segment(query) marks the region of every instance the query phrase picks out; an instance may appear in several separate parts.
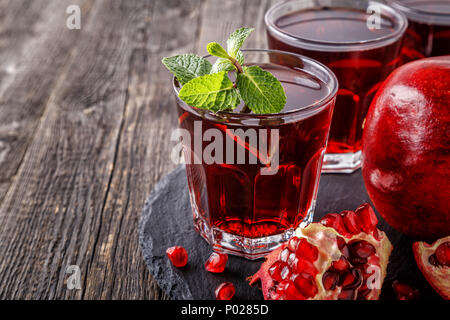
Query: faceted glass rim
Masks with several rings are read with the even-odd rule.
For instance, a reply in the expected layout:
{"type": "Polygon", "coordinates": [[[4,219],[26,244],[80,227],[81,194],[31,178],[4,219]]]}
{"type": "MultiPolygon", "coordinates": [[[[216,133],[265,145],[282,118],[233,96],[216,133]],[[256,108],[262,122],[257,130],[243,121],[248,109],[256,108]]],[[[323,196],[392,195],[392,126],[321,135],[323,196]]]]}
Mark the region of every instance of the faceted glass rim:
{"type": "MultiPolygon", "coordinates": [[[[272,120],[281,119],[286,120],[282,123],[288,123],[311,117],[324,108],[336,97],[338,89],[338,81],[334,73],[325,65],[311,58],[298,54],[284,51],[268,49],[242,49],[242,53],[252,53],[285,55],[299,59],[303,64],[303,68],[294,67],[294,71],[298,69],[319,79],[326,85],[329,91],[322,99],[313,103],[301,107],[297,109],[285,112],[265,114],[238,113],[227,111],[222,111],[215,113],[211,111],[190,106],[180,99],[178,95],[179,87],[175,77],[172,78],[173,88],[176,98],[178,104],[185,110],[196,115],[209,120],[230,124],[249,125],[256,126],[261,125],[259,120],[272,120]],[[319,71],[329,78],[325,80],[320,76],[319,71]],[[316,70],[316,73],[312,73],[316,70]]],[[[207,55],[203,58],[210,58],[212,55],[207,55]]]]}
{"type": "MultiPolygon", "coordinates": [[[[272,33],[277,37],[288,43],[301,48],[312,50],[335,51],[347,51],[366,50],[386,46],[400,39],[406,30],[408,25],[408,21],[406,17],[401,11],[378,1],[359,1],[345,2],[345,4],[341,4],[334,2],[326,2],[327,7],[359,9],[358,4],[365,3],[369,6],[373,4],[382,8],[382,15],[386,16],[394,22],[395,31],[382,37],[358,41],[332,41],[316,40],[299,36],[295,36],[283,30],[276,25],[276,19],[280,18],[276,15],[277,11],[294,4],[300,4],[307,0],[288,0],[273,5],[266,13],[264,18],[267,31],[272,33]]],[[[318,1],[310,2],[306,2],[311,5],[301,9],[313,8],[313,5],[318,5],[318,1]]]]}

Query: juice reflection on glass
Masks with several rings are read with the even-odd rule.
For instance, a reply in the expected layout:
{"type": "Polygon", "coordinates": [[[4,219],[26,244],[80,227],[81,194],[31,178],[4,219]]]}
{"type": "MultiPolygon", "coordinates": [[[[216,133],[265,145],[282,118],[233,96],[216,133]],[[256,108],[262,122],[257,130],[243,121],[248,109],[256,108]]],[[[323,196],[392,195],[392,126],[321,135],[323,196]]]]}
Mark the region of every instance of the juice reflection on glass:
{"type": "Polygon", "coordinates": [[[311,57],[327,65],[337,76],[339,83],[339,90],[332,121],[328,146],[323,167],[325,172],[352,172],[360,167],[362,133],[364,120],[371,101],[380,84],[397,65],[402,36],[408,24],[404,15],[381,3],[370,1],[339,0],[333,1],[320,0],[312,2],[305,0],[297,0],[279,3],[270,8],[265,17],[269,48],[298,53],[311,57]]]}
{"type": "MultiPolygon", "coordinates": [[[[278,246],[281,242],[290,238],[297,227],[311,222],[315,204],[323,157],[326,146],[337,88],[337,81],[331,70],[311,59],[294,54],[265,50],[243,50],[248,65],[257,65],[270,72],[281,81],[288,101],[280,114],[268,114],[238,113],[243,106],[239,106],[235,112],[224,112],[214,113],[189,106],[177,97],[180,128],[189,133],[189,139],[183,138],[183,143],[189,189],[195,228],[217,251],[227,252],[251,259],[260,258],[278,246]],[[211,157],[212,143],[215,149],[211,157]]],[[[180,89],[175,81],[175,92],[180,89]]]]}

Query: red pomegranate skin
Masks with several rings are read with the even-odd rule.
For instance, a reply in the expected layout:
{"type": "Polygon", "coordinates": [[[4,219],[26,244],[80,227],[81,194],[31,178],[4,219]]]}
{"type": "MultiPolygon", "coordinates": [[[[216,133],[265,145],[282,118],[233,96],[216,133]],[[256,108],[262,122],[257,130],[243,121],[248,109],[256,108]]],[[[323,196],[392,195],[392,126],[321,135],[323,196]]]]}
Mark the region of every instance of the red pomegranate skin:
{"type": "Polygon", "coordinates": [[[397,230],[411,237],[419,239],[436,239],[450,234],[450,83],[450,56],[442,56],[418,60],[404,65],[393,72],[378,91],[369,109],[364,127],[362,172],[368,193],[376,208],[387,222],[397,230]]]}

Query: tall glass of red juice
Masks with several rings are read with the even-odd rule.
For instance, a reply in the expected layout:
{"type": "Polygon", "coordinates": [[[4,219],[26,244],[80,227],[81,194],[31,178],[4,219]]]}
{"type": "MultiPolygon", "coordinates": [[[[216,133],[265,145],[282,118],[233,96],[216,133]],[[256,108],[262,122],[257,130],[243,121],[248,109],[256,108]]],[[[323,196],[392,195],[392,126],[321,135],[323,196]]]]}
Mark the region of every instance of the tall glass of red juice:
{"type": "MultiPolygon", "coordinates": [[[[312,221],[323,158],[325,151],[338,84],[334,74],[325,66],[311,59],[295,54],[269,50],[244,50],[246,65],[258,65],[279,79],[285,90],[287,102],[280,114],[269,114],[240,113],[242,105],[232,112],[221,112],[215,113],[187,105],[176,96],[182,141],[195,229],[218,251],[230,253],[250,259],[260,258],[291,237],[296,228],[312,221]]],[[[175,80],[175,94],[181,88],[175,80]]]]}
{"type": "Polygon", "coordinates": [[[401,44],[401,39],[407,27],[407,20],[403,14],[386,5],[373,1],[351,0],[319,0],[315,1],[303,0],[293,0],[276,4],[267,11],[265,19],[269,48],[302,54],[313,58],[327,65],[337,76],[339,83],[339,89],[331,126],[329,141],[323,167],[323,172],[338,172],[351,173],[361,166],[361,144],[364,121],[370,103],[378,87],[387,76],[397,65],[401,44]]]}
{"type": "Polygon", "coordinates": [[[403,46],[401,52],[402,64],[416,59],[420,59],[425,57],[446,55],[450,55],[450,0],[387,0],[388,4],[404,13],[408,19],[408,27],[405,33],[403,46]]]}

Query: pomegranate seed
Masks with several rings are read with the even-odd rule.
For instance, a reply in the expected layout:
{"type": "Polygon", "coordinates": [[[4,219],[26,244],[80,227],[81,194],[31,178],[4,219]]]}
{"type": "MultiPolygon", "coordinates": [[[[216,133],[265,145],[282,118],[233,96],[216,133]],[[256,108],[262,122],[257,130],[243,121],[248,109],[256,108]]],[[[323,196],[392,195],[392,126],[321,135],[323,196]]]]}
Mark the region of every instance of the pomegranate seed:
{"type": "Polygon", "coordinates": [[[403,283],[401,283],[397,280],[393,282],[392,286],[394,290],[397,295],[397,299],[400,300],[414,300],[418,298],[419,296],[419,290],[415,289],[408,285],[403,283]]]}
{"type": "Polygon", "coordinates": [[[294,270],[295,270],[299,273],[303,272],[313,276],[315,276],[318,272],[313,263],[305,259],[300,258],[298,260],[297,258],[296,264],[293,266],[294,270]]]}
{"type": "Polygon", "coordinates": [[[223,282],[217,287],[215,291],[215,295],[217,300],[231,300],[235,293],[235,286],[230,282],[223,282]]]}
{"type": "Polygon", "coordinates": [[[281,282],[283,279],[281,277],[280,273],[283,268],[285,265],[285,264],[279,261],[275,261],[271,266],[268,271],[270,276],[272,277],[272,279],[278,282],[281,282]]]}
{"type": "Polygon", "coordinates": [[[308,298],[314,297],[317,294],[318,290],[315,282],[313,277],[311,275],[304,273],[299,273],[293,280],[295,286],[299,292],[303,295],[308,298]]]}
{"type": "Polygon", "coordinates": [[[271,287],[268,292],[269,292],[269,296],[271,300],[279,300],[281,296],[280,294],[276,292],[275,288],[271,287]]]}
{"type": "Polygon", "coordinates": [[[321,224],[325,225],[325,226],[334,228],[337,231],[342,235],[345,236],[349,236],[349,235],[345,228],[342,217],[339,214],[335,213],[330,213],[326,215],[320,220],[321,224]]]}
{"type": "Polygon", "coordinates": [[[351,244],[350,251],[359,258],[367,258],[376,252],[376,251],[373,245],[372,245],[368,242],[364,240],[360,240],[362,241],[358,241],[351,244]]]}
{"type": "Polygon", "coordinates": [[[370,205],[371,204],[365,203],[356,209],[355,212],[358,217],[359,223],[360,221],[359,225],[363,231],[367,233],[371,233],[375,229],[378,222],[378,220],[374,211],[370,205]]]}
{"type": "Polygon", "coordinates": [[[286,280],[288,277],[290,273],[290,271],[288,266],[284,266],[282,270],[281,268],[280,276],[282,280],[286,280]]]}
{"type": "Polygon", "coordinates": [[[438,246],[435,252],[435,254],[436,258],[439,263],[440,264],[446,266],[450,266],[450,242],[444,242],[438,246]]]}
{"type": "Polygon", "coordinates": [[[286,295],[286,299],[289,300],[306,300],[306,297],[301,294],[296,287],[294,283],[290,282],[289,284],[288,282],[284,288],[284,291],[286,295]]]}
{"type": "Polygon", "coordinates": [[[287,248],[284,249],[280,252],[279,259],[280,260],[283,262],[287,262],[288,257],[290,253],[289,249],[287,248]]]}
{"type": "Polygon", "coordinates": [[[188,259],[188,254],[184,247],[180,246],[174,246],[167,249],[166,252],[167,255],[172,264],[176,267],[179,268],[186,266],[188,259]]]}
{"type": "Polygon", "coordinates": [[[327,271],[323,274],[322,278],[322,282],[325,289],[331,291],[335,289],[338,283],[339,279],[339,275],[333,272],[327,271]]]}
{"type": "Polygon", "coordinates": [[[362,300],[366,300],[367,296],[370,294],[371,290],[371,289],[368,288],[367,285],[363,284],[358,290],[358,294],[357,299],[362,300]]]}
{"type": "Polygon", "coordinates": [[[276,288],[276,293],[280,294],[278,295],[283,295],[285,291],[287,284],[288,286],[288,281],[283,281],[281,282],[280,282],[276,288]]]}
{"type": "Polygon", "coordinates": [[[287,262],[289,266],[293,266],[296,261],[297,260],[298,260],[295,254],[296,253],[291,253],[288,258],[288,261],[287,262]]]}
{"type": "Polygon", "coordinates": [[[342,255],[339,259],[339,260],[333,262],[331,265],[330,269],[339,273],[343,273],[349,270],[350,266],[350,264],[345,256],[342,255]]]}
{"type": "Polygon", "coordinates": [[[295,252],[296,251],[299,240],[297,237],[292,237],[288,242],[288,246],[287,244],[288,249],[292,252],[295,252]]]}
{"type": "Polygon", "coordinates": [[[343,256],[345,256],[348,260],[350,256],[350,252],[349,249],[347,245],[344,245],[344,247],[340,249],[343,256]]]}
{"type": "Polygon", "coordinates": [[[357,216],[355,212],[351,211],[344,211],[340,214],[343,215],[343,220],[345,227],[349,233],[353,234],[353,235],[357,234],[361,232],[361,230],[358,225],[357,216]]]}
{"type": "Polygon", "coordinates": [[[361,258],[354,256],[352,257],[350,257],[350,261],[352,264],[352,265],[356,266],[360,266],[364,265],[368,262],[367,258],[361,258]]]}
{"type": "Polygon", "coordinates": [[[301,238],[303,239],[300,239],[298,244],[296,253],[299,258],[304,258],[312,262],[316,261],[319,253],[317,248],[313,245],[308,242],[305,238],[301,238]]]}
{"type": "Polygon", "coordinates": [[[228,255],[219,253],[213,252],[208,259],[205,264],[205,269],[210,272],[215,273],[220,273],[224,271],[228,259],[228,255]]]}
{"type": "Polygon", "coordinates": [[[350,290],[345,290],[341,291],[341,292],[338,297],[338,300],[355,300],[356,297],[355,290],[349,289],[350,290]]]}
{"type": "Polygon", "coordinates": [[[337,236],[336,239],[338,248],[342,251],[342,250],[346,245],[346,244],[345,240],[341,237],[337,236]]]}
{"type": "Polygon", "coordinates": [[[341,286],[345,289],[355,289],[362,285],[362,275],[361,271],[355,268],[353,268],[350,272],[341,277],[340,282],[340,286],[341,286]]]}

